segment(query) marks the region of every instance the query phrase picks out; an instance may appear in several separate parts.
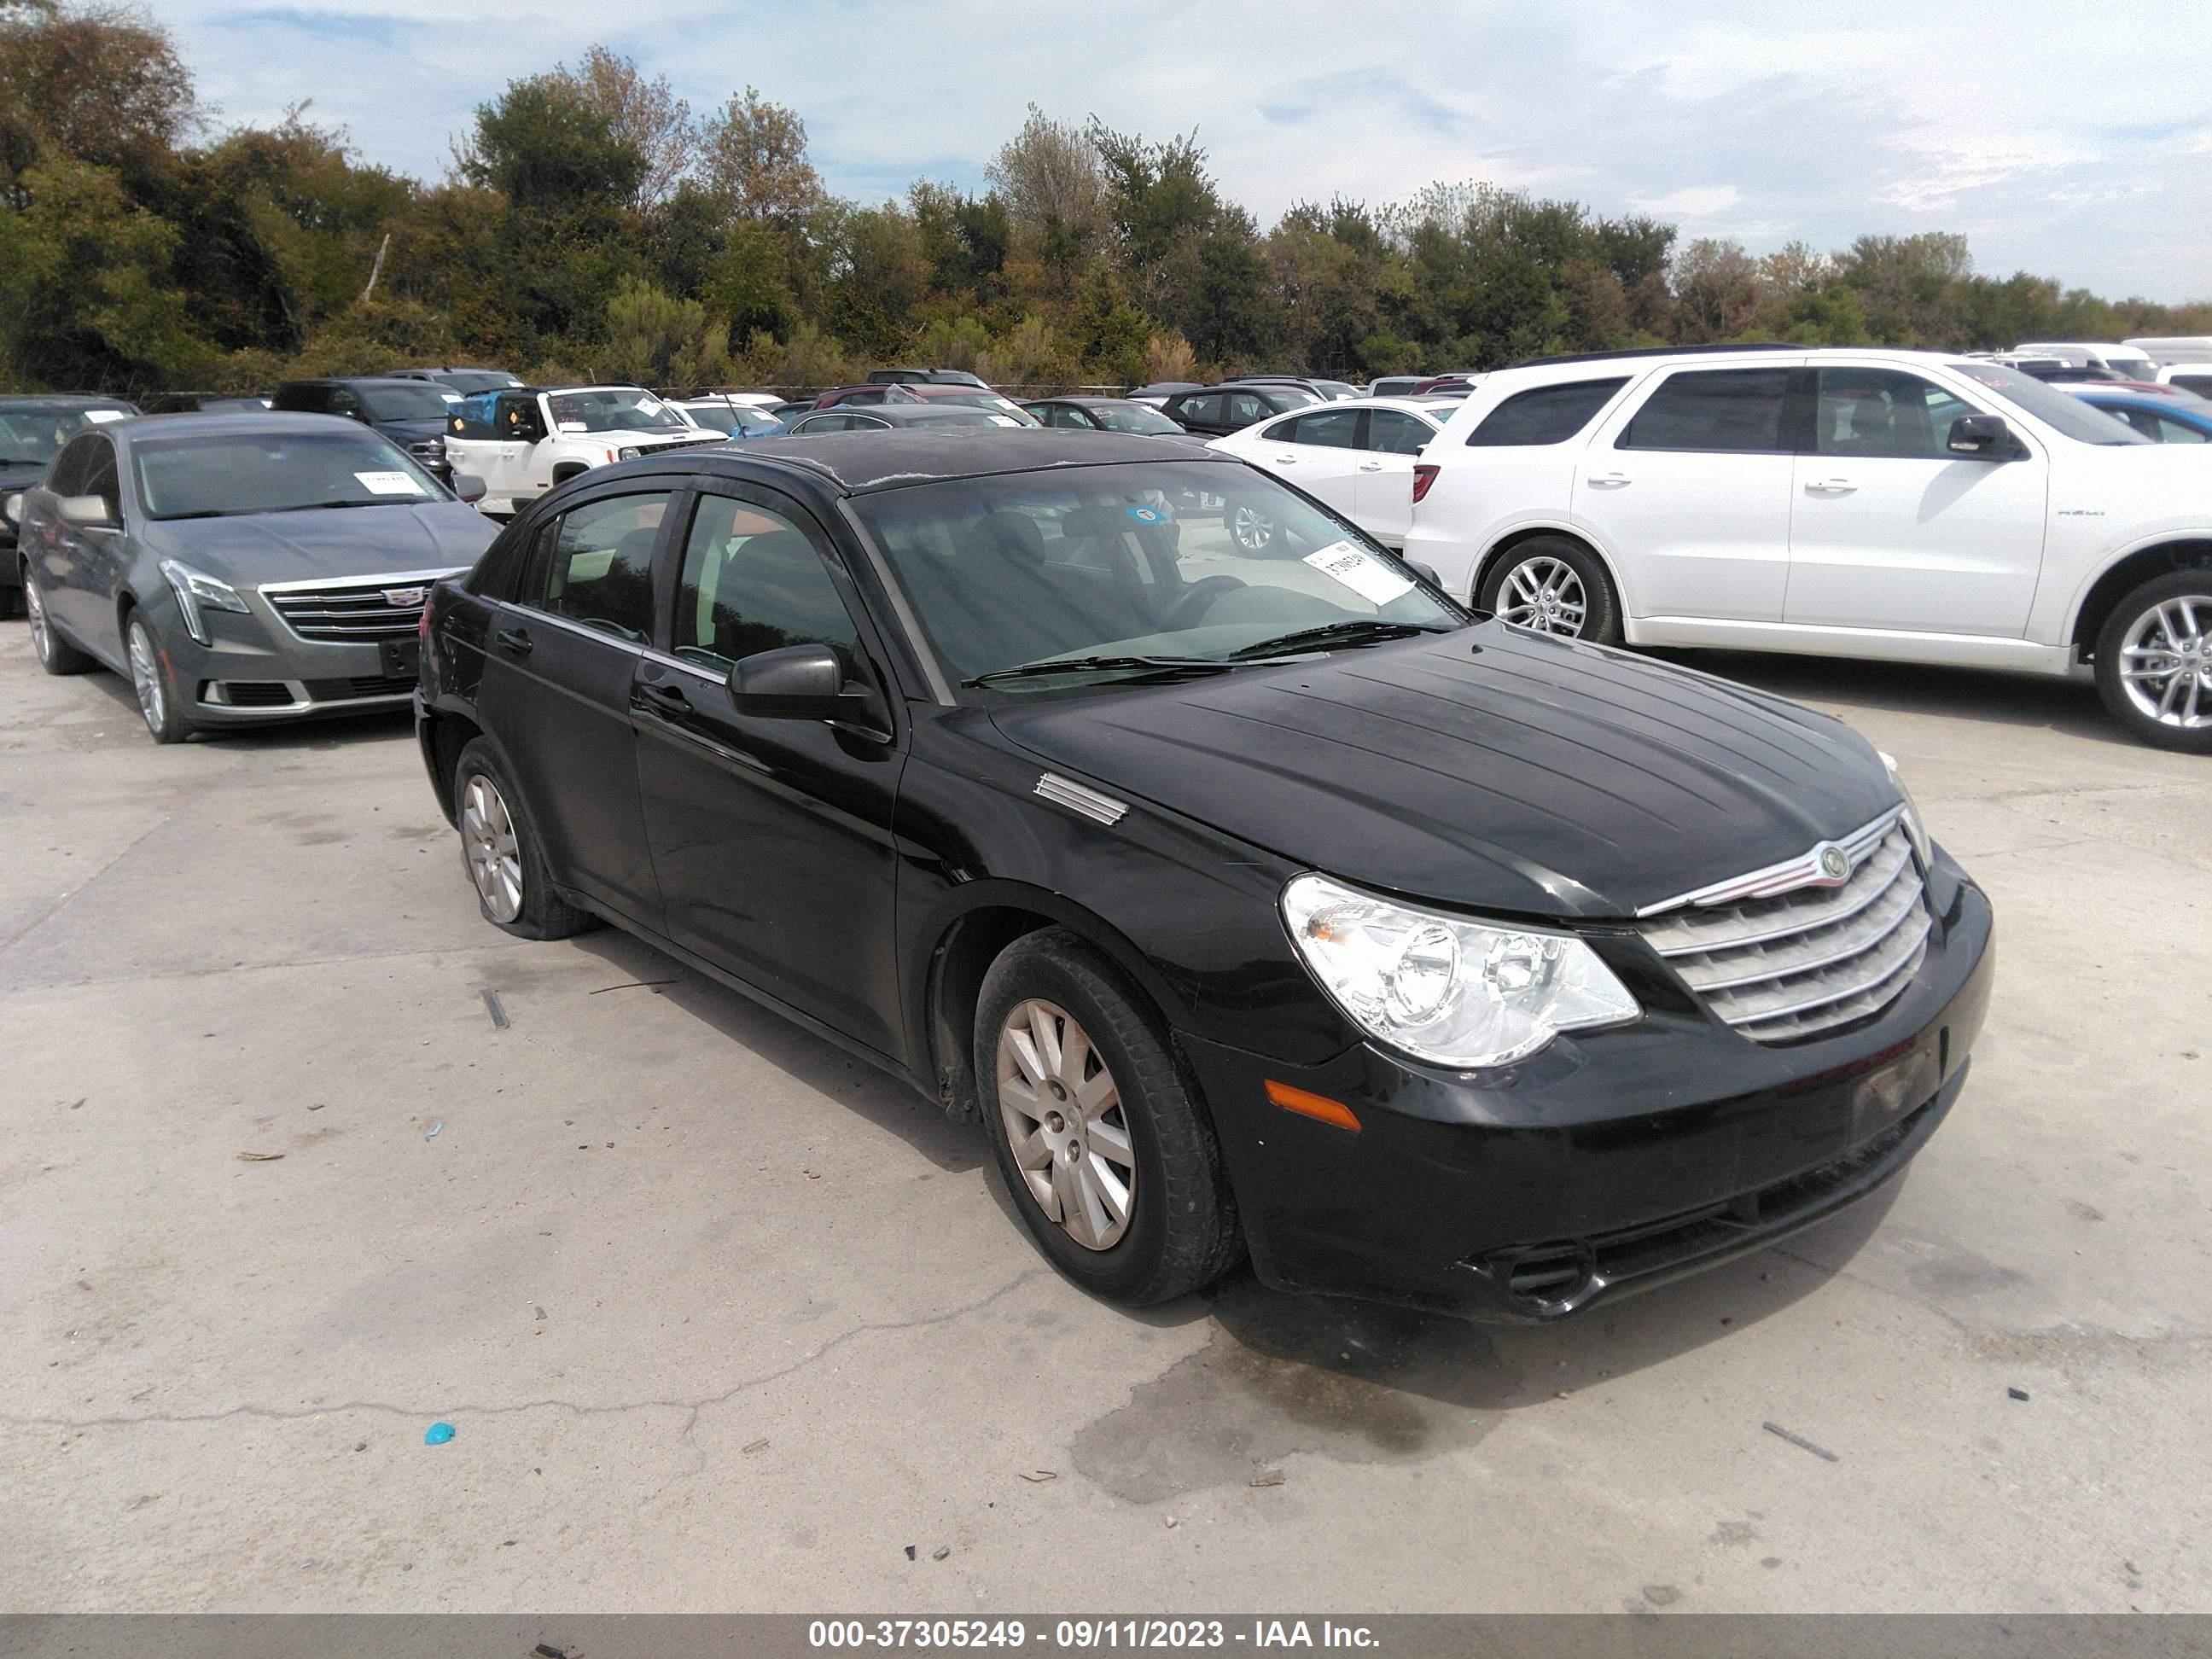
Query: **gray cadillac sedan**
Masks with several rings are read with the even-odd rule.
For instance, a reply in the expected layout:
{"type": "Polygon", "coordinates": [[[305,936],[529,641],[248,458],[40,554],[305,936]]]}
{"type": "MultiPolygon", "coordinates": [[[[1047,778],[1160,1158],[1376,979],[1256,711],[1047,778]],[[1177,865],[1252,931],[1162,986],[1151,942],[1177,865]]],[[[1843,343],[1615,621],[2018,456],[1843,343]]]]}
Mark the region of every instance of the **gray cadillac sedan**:
{"type": "MultiPolygon", "coordinates": [[[[13,501],[25,606],[40,661],[50,674],[70,674],[103,665],[130,678],[155,740],[173,743],[205,728],[402,708],[416,684],[418,624],[431,584],[471,567],[498,529],[387,440],[355,422],[326,415],[149,416],[83,430],[59,452],[42,482],[13,501]]],[[[481,495],[481,481],[459,478],[464,495],[481,495]]]]}

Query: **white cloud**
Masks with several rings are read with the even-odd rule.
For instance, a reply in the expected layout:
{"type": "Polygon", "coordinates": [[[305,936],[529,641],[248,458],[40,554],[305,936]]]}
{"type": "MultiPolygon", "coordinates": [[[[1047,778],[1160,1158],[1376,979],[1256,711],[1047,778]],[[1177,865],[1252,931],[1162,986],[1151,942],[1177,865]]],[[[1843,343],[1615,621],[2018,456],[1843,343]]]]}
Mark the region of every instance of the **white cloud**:
{"type": "Polygon", "coordinates": [[[1663,218],[1692,221],[1710,220],[1736,206],[1742,198],[1735,187],[1729,185],[1688,186],[1662,196],[1632,198],[1631,204],[1642,212],[1663,218]]]}

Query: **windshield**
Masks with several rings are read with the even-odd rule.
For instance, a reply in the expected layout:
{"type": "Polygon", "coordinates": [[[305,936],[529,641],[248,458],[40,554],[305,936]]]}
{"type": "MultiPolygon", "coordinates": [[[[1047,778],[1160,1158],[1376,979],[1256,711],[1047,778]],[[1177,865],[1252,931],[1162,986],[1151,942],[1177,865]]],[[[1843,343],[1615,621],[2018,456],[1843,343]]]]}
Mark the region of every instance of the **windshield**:
{"type": "Polygon", "coordinates": [[[307,509],[408,505],[446,498],[446,492],[393,444],[368,430],[336,430],[306,433],[212,434],[139,441],[130,447],[139,500],[146,517],[155,520],[242,515],[307,509]]]}
{"type": "Polygon", "coordinates": [[[131,411],[122,408],[58,404],[16,405],[0,408],[0,463],[42,464],[50,461],[65,443],[88,425],[108,423],[129,418],[131,411]]]}
{"type": "Polygon", "coordinates": [[[1087,405],[1088,410],[1105,429],[1136,434],[1181,434],[1185,429],[1153,408],[1133,404],[1104,404],[1087,405]]]}
{"type": "Polygon", "coordinates": [[[449,404],[458,399],[458,394],[447,387],[427,382],[397,382],[356,387],[368,416],[374,421],[444,421],[449,404]]]}
{"type": "MultiPolygon", "coordinates": [[[[1461,627],[1468,616],[1424,587],[1360,533],[1256,471],[1212,463],[1143,462],[948,481],[856,497],[851,505],[879,545],[933,647],[957,681],[1052,658],[1146,655],[1218,663],[1286,635],[1337,624],[1377,632],[1461,627]]],[[[1101,669],[1000,681],[992,692],[1030,696],[1113,680],[1118,671],[1101,669]]]]}
{"type": "Polygon", "coordinates": [[[680,429],[686,424],[681,414],[649,392],[635,388],[605,388],[551,394],[548,400],[558,431],[618,432],[680,429]]]}
{"type": "Polygon", "coordinates": [[[923,401],[934,405],[971,406],[988,410],[1000,415],[1011,417],[1012,423],[1023,426],[1042,425],[1033,415],[1012,400],[987,389],[972,390],[951,389],[935,391],[923,401]]]}
{"type": "Polygon", "coordinates": [[[2148,442],[2140,434],[2088,407],[2078,398],[2013,367],[1982,361],[1954,361],[1947,366],[1978,386],[2009,402],[2068,437],[2103,447],[2148,442]]]}

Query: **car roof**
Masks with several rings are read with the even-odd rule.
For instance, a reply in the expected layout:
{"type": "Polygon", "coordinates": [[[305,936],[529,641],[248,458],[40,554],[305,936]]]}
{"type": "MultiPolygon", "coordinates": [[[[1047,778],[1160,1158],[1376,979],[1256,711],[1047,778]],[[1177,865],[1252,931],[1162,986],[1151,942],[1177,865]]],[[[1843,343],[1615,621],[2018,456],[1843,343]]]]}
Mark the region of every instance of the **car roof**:
{"type": "Polygon", "coordinates": [[[187,436],[204,432],[230,435],[258,432],[279,434],[337,430],[364,432],[361,424],[343,416],[313,413],[270,410],[260,412],[220,412],[185,411],[143,416],[111,428],[135,441],[148,438],[187,436]]]}
{"type": "MultiPolygon", "coordinates": [[[[771,439],[743,447],[709,447],[618,465],[626,469],[702,471],[739,476],[764,468],[842,495],[860,495],[945,480],[1134,462],[1189,462],[1237,466],[1243,463],[1171,438],[1051,428],[922,422],[884,431],[798,435],[771,439]]],[[[599,469],[593,476],[604,477],[615,469],[599,469]]]]}
{"type": "Polygon", "coordinates": [[[1066,404],[1088,407],[1104,405],[1118,405],[1131,403],[1131,398],[1119,397],[1071,394],[1029,399],[1024,404],[1024,407],[1049,403],[1066,404]]]}
{"type": "Polygon", "coordinates": [[[283,382],[284,386],[381,386],[416,387],[424,384],[418,379],[387,374],[372,375],[304,377],[283,382]]]}
{"type": "Polygon", "coordinates": [[[40,393],[0,394],[0,405],[34,408],[73,408],[88,405],[131,409],[137,406],[129,400],[118,395],[76,392],[43,392],[40,393]]]}

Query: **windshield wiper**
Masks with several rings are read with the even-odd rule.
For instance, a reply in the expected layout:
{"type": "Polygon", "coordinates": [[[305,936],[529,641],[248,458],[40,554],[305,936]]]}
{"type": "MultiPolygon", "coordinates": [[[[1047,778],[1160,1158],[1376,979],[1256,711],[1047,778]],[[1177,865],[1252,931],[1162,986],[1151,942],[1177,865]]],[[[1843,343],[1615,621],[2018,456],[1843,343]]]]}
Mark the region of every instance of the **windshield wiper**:
{"type": "Polygon", "coordinates": [[[963,686],[975,687],[1000,681],[1046,676],[1067,672],[1125,671],[1210,673],[1226,672],[1248,664],[1222,659],[1122,654],[1038,659],[991,672],[962,681],[963,686]]]}
{"type": "Polygon", "coordinates": [[[337,509],[372,507],[388,504],[401,499],[417,500],[425,498],[373,497],[366,499],[332,500],[295,504],[283,507],[267,509],[270,511],[294,511],[337,509]]]}
{"type": "Polygon", "coordinates": [[[1356,618],[1313,627],[1255,642],[1230,653],[1231,660],[1243,661],[1254,657],[1325,646],[1376,643],[1426,634],[1454,631],[1450,626],[1386,621],[1374,618],[1356,618]]]}

